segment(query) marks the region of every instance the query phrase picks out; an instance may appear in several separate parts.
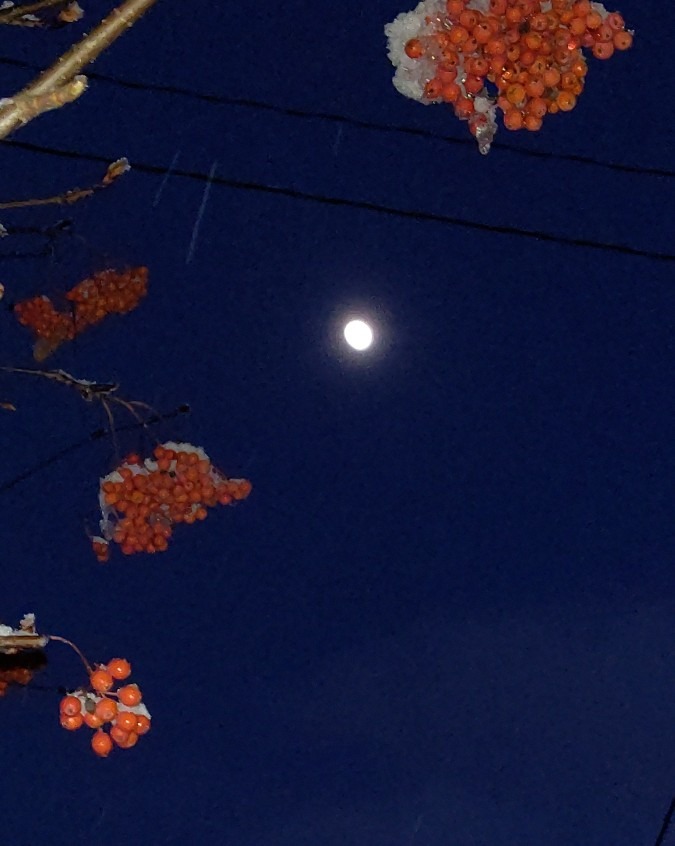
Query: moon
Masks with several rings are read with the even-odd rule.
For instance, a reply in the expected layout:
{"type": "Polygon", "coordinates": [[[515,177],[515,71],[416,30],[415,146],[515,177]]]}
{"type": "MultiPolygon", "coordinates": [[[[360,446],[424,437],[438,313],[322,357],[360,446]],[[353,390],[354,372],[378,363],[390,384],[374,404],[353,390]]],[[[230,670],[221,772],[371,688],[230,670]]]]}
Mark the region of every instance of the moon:
{"type": "Polygon", "coordinates": [[[355,319],[350,321],[345,325],[343,333],[345,340],[349,346],[358,351],[365,351],[372,345],[374,337],[372,327],[363,320],[355,319]]]}

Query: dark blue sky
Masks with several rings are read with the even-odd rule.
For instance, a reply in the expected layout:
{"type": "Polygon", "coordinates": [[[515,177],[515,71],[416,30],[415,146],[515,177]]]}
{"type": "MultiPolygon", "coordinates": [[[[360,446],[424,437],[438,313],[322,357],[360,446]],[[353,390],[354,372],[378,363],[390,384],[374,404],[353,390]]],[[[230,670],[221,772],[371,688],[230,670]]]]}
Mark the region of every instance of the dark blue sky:
{"type": "MultiPolygon", "coordinates": [[[[96,77],[79,103],[42,117],[2,144],[3,198],[49,194],[97,180],[106,162],[126,154],[135,169],[108,191],[74,208],[2,213],[4,225],[45,225],[67,215],[75,221],[76,236],[59,241],[52,259],[1,262],[7,301],[64,289],[107,263],[149,266],[150,295],[135,312],[91,331],[48,362],[85,378],[121,381],[123,395],[166,410],[189,401],[191,416],[162,425],[157,436],[200,443],[227,474],[252,478],[255,490],[247,503],[178,532],[167,554],[94,563],[83,527],[95,524],[98,479],[116,463],[110,442],[94,442],[2,493],[3,622],[34,610],[43,629],[75,639],[93,661],[127,656],[153,716],[153,731],[133,750],[95,759],[84,731],[70,735],[58,726],[58,692],[16,691],[2,702],[3,841],[13,846],[106,843],[265,846],[652,846],[675,786],[675,747],[672,734],[675,524],[675,289],[673,285],[673,29],[675,9],[656,0],[624,0],[621,10],[637,36],[632,51],[591,65],[586,91],[573,113],[550,118],[538,135],[499,133],[491,154],[483,158],[447,108],[424,108],[394,92],[382,29],[406,7],[395,0],[248,4],[163,2],[94,65],[96,74],[146,85],[134,89],[96,77]],[[335,339],[343,315],[357,308],[376,322],[382,340],[375,353],[356,362],[335,339]],[[293,196],[292,192],[437,215],[436,221],[293,196]],[[185,262],[206,182],[214,161],[216,169],[191,261],[185,262]],[[222,104],[151,88],[175,87],[223,98],[222,104]],[[288,190],[286,194],[236,187],[236,180],[288,190]],[[343,121],[284,114],[283,109],[345,117],[343,121]],[[266,102],[279,110],[226,103],[236,98],[266,102]]],[[[4,375],[1,391],[19,410],[0,416],[1,484],[105,424],[99,412],[59,385],[4,375]]],[[[3,96],[36,75],[6,58],[45,68],[73,38],[73,30],[45,33],[6,29],[2,34],[3,96]]],[[[85,681],[75,656],[55,645],[40,684],[75,686],[85,681]]],[[[31,366],[29,335],[5,312],[1,357],[4,363],[31,366]]],[[[111,4],[83,1],[89,26],[111,4]]],[[[122,432],[123,449],[143,446],[139,432],[122,432]]]]}

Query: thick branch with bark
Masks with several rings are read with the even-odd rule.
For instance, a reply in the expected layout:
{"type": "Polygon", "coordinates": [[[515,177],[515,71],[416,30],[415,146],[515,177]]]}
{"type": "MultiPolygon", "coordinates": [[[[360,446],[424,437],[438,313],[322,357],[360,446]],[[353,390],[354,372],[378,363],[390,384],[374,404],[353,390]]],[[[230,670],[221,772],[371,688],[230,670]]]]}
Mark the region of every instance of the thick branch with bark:
{"type": "Polygon", "coordinates": [[[0,139],[5,138],[12,132],[44,112],[59,107],[79,97],[87,88],[87,80],[79,72],[95,59],[141,17],[158,0],[126,0],[116,8],[93,30],[55,62],[55,64],[13,97],[0,101],[0,139]]]}

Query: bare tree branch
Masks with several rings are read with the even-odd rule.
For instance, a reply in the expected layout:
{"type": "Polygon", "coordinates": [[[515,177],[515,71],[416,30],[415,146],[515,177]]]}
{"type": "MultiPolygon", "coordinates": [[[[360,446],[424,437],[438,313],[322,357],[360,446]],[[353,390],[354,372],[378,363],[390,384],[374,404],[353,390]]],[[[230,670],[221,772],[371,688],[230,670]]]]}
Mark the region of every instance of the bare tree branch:
{"type": "MultiPolygon", "coordinates": [[[[95,193],[107,187],[128,171],[130,167],[126,158],[120,158],[109,165],[103,178],[98,182],[86,188],[76,188],[68,190],[57,195],[44,198],[37,198],[0,202],[0,210],[56,204],[69,205],[91,196],[95,193]]],[[[10,233],[5,230],[5,235],[10,233]]]]}
{"type": "Polygon", "coordinates": [[[116,8],[91,32],[56,61],[54,65],[12,98],[0,101],[0,139],[4,138],[16,129],[44,112],[61,106],[79,97],[86,90],[87,80],[79,72],[96,58],[142,16],[158,0],[127,0],[116,8]]]}

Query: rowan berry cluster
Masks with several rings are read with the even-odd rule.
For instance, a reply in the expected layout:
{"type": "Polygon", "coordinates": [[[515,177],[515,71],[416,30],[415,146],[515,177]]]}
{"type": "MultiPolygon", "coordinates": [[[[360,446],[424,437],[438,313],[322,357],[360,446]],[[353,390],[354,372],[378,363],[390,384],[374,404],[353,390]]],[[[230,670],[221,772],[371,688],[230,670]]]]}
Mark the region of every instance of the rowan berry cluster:
{"type": "Polygon", "coordinates": [[[114,745],[127,750],[135,746],[140,736],[145,734],[151,729],[151,716],[142,702],[142,693],[137,685],[127,683],[115,689],[115,683],[127,680],[131,673],[131,666],[125,659],[117,658],[104,665],[98,665],[90,672],[88,688],[81,688],[69,693],[60,700],[60,721],[63,728],[73,731],[85,725],[94,731],[90,745],[97,756],[108,757],[114,745]]]}
{"type": "Polygon", "coordinates": [[[451,104],[457,117],[468,122],[469,129],[476,138],[482,153],[488,152],[496,130],[496,108],[502,109],[504,126],[511,130],[540,130],[545,115],[573,110],[584,87],[587,65],[582,50],[588,48],[597,59],[609,59],[616,50],[628,50],[633,40],[620,13],[609,13],[602,4],[588,0],[423,0],[413,12],[401,14],[384,29],[388,37],[389,57],[397,69],[393,83],[400,93],[424,103],[445,102],[451,104]]]}
{"type": "Polygon", "coordinates": [[[31,669],[21,666],[6,668],[0,668],[0,697],[4,696],[11,685],[15,684],[22,685],[26,685],[32,680],[34,673],[31,669]]]}
{"type": "Polygon", "coordinates": [[[14,312],[21,324],[30,328],[36,339],[33,352],[36,360],[43,361],[63,343],[72,339],[86,329],[94,325],[110,314],[123,314],[133,310],[147,293],[148,271],[146,267],[136,267],[121,272],[110,269],[99,272],[79,283],[64,295],[70,307],[60,312],[49,297],[42,295],[20,302],[14,306],[14,312]]]}
{"type": "Polygon", "coordinates": [[[101,535],[92,538],[92,547],[100,563],[109,559],[109,542],[118,543],[125,554],[162,552],[166,550],[176,524],[183,523],[190,524],[206,518],[208,509],[218,504],[227,505],[246,498],[251,490],[251,483],[245,479],[229,479],[216,469],[203,449],[187,443],[166,442],[154,448],[153,457],[142,460],[136,453],[128,456],[117,469],[100,480],[99,501],[102,517],[100,521],[101,535]]]}

